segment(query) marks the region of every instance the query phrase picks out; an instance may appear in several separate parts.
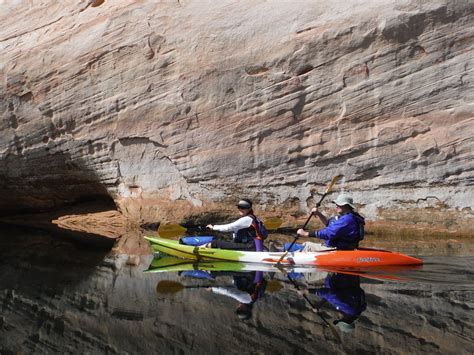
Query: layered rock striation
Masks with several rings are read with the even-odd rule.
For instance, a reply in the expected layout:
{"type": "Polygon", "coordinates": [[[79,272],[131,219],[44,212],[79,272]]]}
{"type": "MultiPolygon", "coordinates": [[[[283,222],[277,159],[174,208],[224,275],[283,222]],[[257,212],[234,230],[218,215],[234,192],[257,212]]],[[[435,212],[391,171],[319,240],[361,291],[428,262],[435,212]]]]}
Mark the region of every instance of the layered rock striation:
{"type": "Polygon", "coordinates": [[[421,1],[403,0],[266,2],[262,1],[120,1],[8,2],[0,8],[0,75],[0,213],[4,215],[26,211],[45,210],[88,199],[113,200],[124,215],[136,221],[177,220],[207,211],[225,209],[244,194],[256,200],[259,211],[286,216],[304,211],[334,174],[345,174],[343,188],[352,192],[362,212],[375,221],[384,219],[442,226],[451,230],[468,230],[473,217],[473,68],[474,5],[468,1],[421,1]]]}

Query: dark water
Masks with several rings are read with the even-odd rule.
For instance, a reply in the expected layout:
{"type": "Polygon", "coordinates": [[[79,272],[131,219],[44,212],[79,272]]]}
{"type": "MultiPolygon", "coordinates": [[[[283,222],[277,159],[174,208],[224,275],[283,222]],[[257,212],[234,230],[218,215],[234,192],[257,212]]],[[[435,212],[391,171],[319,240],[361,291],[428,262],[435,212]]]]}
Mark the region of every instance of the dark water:
{"type": "Polygon", "coordinates": [[[309,287],[308,302],[297,291],[286,275],[263,273],[263,279],[256,279],[256,274],[212,273],[213,279],[198,279],[182,273],[144,273],[151,261],[151,257],[143,258],[139,266],[126,265],[127,256],[99,252],[40,232],[5,228],[0,231],[0,353],[66,353],[195,354],[312,354],[316,353],[453,354],[473,354],[474,314],[473,256],[432,255],[422,258],[426,261],[422,269],[394,272],[395,279],[382,279],[345,275],[336,280],[334,274],[314,274],[301,278],[293,274],[299,288],[309,287]],[[323,294],[334,302],[334,297],[349,304],[360,314],[351,331],[346,333],[332,324],[343,315],[328,301],[321,305],[321,314],[313,312],[309,303],[319,306],[323,294]],[[249,320],[236,313],[240,302],[228,295],[237,289],[236,281],[239,288],[255,298],[249,320]],[[255,294],[255,280],[260,286],[255,294]]]}

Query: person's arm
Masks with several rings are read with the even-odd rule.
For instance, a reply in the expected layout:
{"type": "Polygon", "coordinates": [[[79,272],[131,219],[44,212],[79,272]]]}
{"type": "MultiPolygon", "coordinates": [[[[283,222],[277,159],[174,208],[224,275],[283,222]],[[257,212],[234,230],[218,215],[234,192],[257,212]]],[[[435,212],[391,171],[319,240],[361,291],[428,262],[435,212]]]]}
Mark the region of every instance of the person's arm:
{"type": "Polygon", "coordinates": [[[220,225],[209,225],[208,227],[214,230],[222,232],[238,231],[238,230],[250,227],[252,223],[252,218],[248,216],[245,216],[238,219],[238,220],[228,224],[220,225]]]}
{"type": "Polygon", "coordinates": [[[345,215],[336,220],[329,225],[327,227],[316,232],[314,232],[314,236],[320,239],[327,240],[338,238],[345,235],[349,233],[351,229],[351,221],[349,215],[345,215]]]}
{"type": "Polygon", "coordinates": [[[312,214],[318,217],[325,227],[326,226],[327,226],[329,221],[327,217],[323,214],[321,213],[317,207],[316,207],[312,209],[312,214]]]}
{"type": "MultiPolygon", "coordinates": [[[[321,213],[317,207],[316,207],[311,210],[312,215],[313,214],[316,215],[325,226],[327,226],[329,221],[327,217],[323,214],[321,213]]],[[[305,237],[316,237],[316,232],[314,231],[312,232],[308,232],[302,229],[298,229],[297,232],[298,235],[305,237]]]]}
{"type": "Polygon", "coordinates": [[[230,297],[238,301],[238,302],[247,304],[252,303],[252,299],[249,293],[240,290],[233,287],[212,287],[211,289],[213,293],[224,295],[228,297],[230,297]]]}

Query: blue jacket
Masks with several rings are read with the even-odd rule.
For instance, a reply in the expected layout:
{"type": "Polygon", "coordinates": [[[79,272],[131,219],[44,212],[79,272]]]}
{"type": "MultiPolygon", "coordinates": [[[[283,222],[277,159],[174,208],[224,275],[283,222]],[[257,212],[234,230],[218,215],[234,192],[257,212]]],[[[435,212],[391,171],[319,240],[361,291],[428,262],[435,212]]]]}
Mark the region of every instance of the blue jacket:
{"type": "Polygon", "coordinates": [[[309,236],[312,237],[316,237],[325,241],[325,245],[329,247],[334,247],[338,249],[353,249],[358,247],[358,242],[364,238],[364,227],[365,223],[364,218],[357,213],[353,212],[349,212],[342,215],[330,218],[326,227],[316,232],[311,232],[309,236]]]}
{"type": "Polygon", "coordinates": [[[317,289],[316,294],[330,303],[338,311],[349,316],[358,316],[365,310],[367,305],[365,297],[365,293],[360,287],[360,279],[358,276],[339,274],[329,274],[326,280],[326,287],[317,289]]]}

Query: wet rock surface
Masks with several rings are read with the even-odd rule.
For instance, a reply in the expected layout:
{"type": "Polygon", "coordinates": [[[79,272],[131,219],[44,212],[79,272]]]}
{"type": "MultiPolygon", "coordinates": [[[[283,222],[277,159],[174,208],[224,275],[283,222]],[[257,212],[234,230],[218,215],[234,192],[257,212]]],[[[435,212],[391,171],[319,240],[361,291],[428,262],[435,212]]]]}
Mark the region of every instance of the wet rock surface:
{"type": "Polygon", "coordinates": [[[307,1],[272,3],[261,1],[202,3],[198,2],[114,1],[43,3],[12,2],[1,6],[0,46],[2,53],[0,92],[0,211],[1,215],[52,209],[87,198],[115,202],[123,215],[134,222],[179,221],[206,211],[229,212],[237,197],[250,196],[265,213],[297,214],[312,205],[333,175],[345,174],[344,189],[352,191],[360,209],[371,219],[402,221],[415,226],[425,221],[445,230],[470,231],[472,223],[473,142],[473,4],[468,1],[307,1]]]}
{"type": "Polygon", "coordinates": [[[93,214],[79,215],[73,215],[61,216],[51,222],[59,227],[65,229],[86,232],[92,232],[112,238],[116,238],[124,234],[127,229],[127,220],[117,211],[107,211],[93,214]]]}

